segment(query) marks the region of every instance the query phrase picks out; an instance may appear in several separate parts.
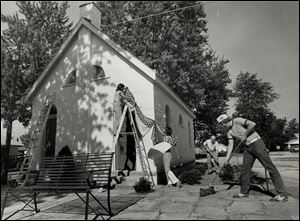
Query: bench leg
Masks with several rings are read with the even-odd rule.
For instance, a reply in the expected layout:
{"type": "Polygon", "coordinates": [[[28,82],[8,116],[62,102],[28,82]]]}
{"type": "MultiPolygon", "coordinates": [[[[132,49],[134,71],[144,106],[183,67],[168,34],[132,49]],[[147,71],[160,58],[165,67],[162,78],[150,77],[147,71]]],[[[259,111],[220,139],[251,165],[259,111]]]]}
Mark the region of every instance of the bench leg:
{"type": "Polygon", "coordinates": [[[2,221],[2,217],[4,212],[5,205],[7,200],[8,194],[9,192],[13,197],[17,198],[17,199],[25,204],[25,206],[24,206],[20,209],[16,211],[4,219],[6,220],[13,216],[17,213],[21,211],[35,211],[37,214],[40,210],[37,209],[36,197],[38,194],[39,193],[34,193],[33,197],[27,202],[26,202],[19,197],[12,193],[7,191],[5,197],[5,199],[4,204],[2,210],[1,219],[2,221]],[[34,209],[31,205],[29,205],[34,199],[35,207],[34,209]],[[25,209],[27,206],[32,208],[32,210],[25,209]]]}
{"type": "Polygon", "coordinates": [[[89,219],[88,218],[88,214],[89,202],[89,191],[87,191],[86,194],[86,200],[85,204],[86,202],[85,211],[85,220],[89,219]]]}
{"type": "Polygon", "coordinates": [[[109,183],[107,191],[107,198],[108,210],[109,216],[112,216],[113,215],[111,211],[110,198],[110,183],[109,183]]]}
{"type": "Polygon", "coordinates": [[[8,195],[8,191],[6,191],[3,204],[1,210],[1,220],[4,220],[2,218],[3,216],[6,203],[8,195]]]}
{"type": "Polygon", "coordinates": [[[40,210],[40,208],[39,210],[37,206],[37,202],[36,198],[38,194],[39,193],[34,193],[34,198],[33,196],[35,208],[35,210],[37,214],[40,210]]]}
{"type": "MultiPolygon", "coordinates": [[[[107,203],[108,203],[108,208],[105,207],[92,193],[90,193],[94,200],[106,211],[109,216],[112,216],[113,215],[111,211],[110,204],[109,200],[107,203]]],[[[96,218],[95,216],[96,219],[100,214],[98,214],[96,218]]],[[[108,200],[109,198],[109,193],[108,195],[108,200]]],[[[101,217],[103,218],[102,214],[101,217]]]]}

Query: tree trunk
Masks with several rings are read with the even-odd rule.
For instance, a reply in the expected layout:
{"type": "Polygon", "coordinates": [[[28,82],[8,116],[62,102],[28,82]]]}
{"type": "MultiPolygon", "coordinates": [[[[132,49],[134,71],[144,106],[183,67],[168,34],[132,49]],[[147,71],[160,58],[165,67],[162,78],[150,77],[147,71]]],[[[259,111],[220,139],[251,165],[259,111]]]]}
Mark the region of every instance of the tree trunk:
{"type": "Polygon", "coordinates": [[[2,169],[1,167],[1,184],[5,184],[7,183],[7,179],[9,164],[9,154],[11,145],[12,131],[12,126],[13,122],[11,117],[9,117],[7,130],[6,133],[6,143],[5,147],[4,156],[5,162],[4,160],[4,164],[5,165],[1,164],[2,169]]]}

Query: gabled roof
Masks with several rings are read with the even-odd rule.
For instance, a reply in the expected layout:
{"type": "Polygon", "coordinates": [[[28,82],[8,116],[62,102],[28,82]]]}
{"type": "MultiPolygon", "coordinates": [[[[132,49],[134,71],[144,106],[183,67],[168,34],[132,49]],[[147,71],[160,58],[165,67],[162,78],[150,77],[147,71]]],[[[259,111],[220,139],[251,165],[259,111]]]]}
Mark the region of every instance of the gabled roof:
{"type": "Polygon", "coordinates": [[[50,70],[54,64],[55,64],[76,35],[79,30],[83,26],[89,30],[105,42],[108,46],[114,50],[119,57],[128,61],[136,68],[137,68],[142,75],[151,82],[161,88],[161,89],[172,97],[174,101],[184,108],[191,117],[195,118],[195,115],[193,113],[175,93],[161,80],[157,77],[156,72],[130,53],[114,42],[106,35],[103,33],[86,19],[82,17],[75,26],[72,32],[65,41],[60,48],[54,57],[37,80],[36,81],[31,89],[27,95],[25,99],[26,102],[31,102],[33,97],[49,74],[51,73],[50,70]]]}

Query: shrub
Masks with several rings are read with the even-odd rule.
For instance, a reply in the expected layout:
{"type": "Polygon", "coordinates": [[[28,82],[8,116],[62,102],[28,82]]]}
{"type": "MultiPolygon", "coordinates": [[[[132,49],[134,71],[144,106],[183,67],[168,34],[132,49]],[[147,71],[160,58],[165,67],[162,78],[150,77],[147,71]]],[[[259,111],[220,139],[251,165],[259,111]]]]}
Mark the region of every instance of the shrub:
{"type": "Polygon", "coordinates": [[[229,164],[228,164],[224,166],[220,174],[219,173],[219,177],[223,180],[221,181],[233,181],[234,179],[234,172],[233,167],[229,164]]]}
{"type": "Polygon", "coordinates": [[[134,186],[133,186],[136,192],[140,193],[144,193],[153,192],[154,190],[152,189],[151,182],[147,180],[143,177],[141,177],[138,183],[137,181],[134,186]]]}
{"type": "Polygon", "coordinates": [[[201,174],[199,174],[195,173],[194,169],[193,171],[185,171],[185,172],[181,174],[179,178],[182,183],[185,183],[191,185],[195,184],[200,183],[199,181],[201,178],[201,174]]]}
{"type": "Polygon", "coordinates": [[[205,174],[205,170],[207,169],[207,165],[203,163],[204,164],[196,164],[195,167],[188,171],[184,171],[179,177],[179,178],[182,183],[185,183],[190,185],[202,183],[199,181],[201,180],[201,176],[205,174]]]}
{"type": "MultiPolygon", "coordinates": [[[[240,182],[241,172],[242,167],[241,165],[237,165],[231,166],[230,164],[226,164],[228,165],[225,165],[223,171],[219,176],[220,178],[221,176],[222,181],[231,181],[240,182]]],[[[258,177],[257,174],[252,171],[251,170],[251,175],[250,179],[252,184],[262,184],[267,181],[266,180],[265,178],[258,177]]]]}

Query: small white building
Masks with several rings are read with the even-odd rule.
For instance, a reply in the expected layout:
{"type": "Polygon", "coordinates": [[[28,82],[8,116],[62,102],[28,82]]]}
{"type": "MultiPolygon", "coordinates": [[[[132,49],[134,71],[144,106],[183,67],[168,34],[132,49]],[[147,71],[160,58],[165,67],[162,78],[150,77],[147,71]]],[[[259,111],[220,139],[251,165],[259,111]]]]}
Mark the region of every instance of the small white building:
{"type": "MultiPolygon", "coordinates": [[[[195,159],[194,144],[194,133],[193,122],[195,116],[177,95],[163,82],[159,79],[154,71],[138,59],[115,43],[106,35],[99,30],[101,14],[95,4],[91,2],[80,6],[81,17],[71,33],[58,52],[35,83],[25,99],[32,104],[32,117],[31,121],[32,129],[37,122],[43,103],[48,95],[55,94],[55,99],[43,138],[43,144],[39,150],[36,162],[37,168],[44,156],[56,155],[64,145],[68,145],[74,153],[91,152],[115,152],[114,170],[122,169],[122,163],[126,154],[126,146],[121,144],[117,145],[118,151],[112,147],[113,135],[112,137],[113,102],[116,86],[120,83],[125,84],[133,94],[144,115],[156,121],[162,129],[167,123],[173,130],[172,136],[178,136],[177,150],[180,158],[174,155],[172,165],[186,164],[193,163],[195,159]]],[[[151,131],[145,136],[144,140],[147,152],[152,146],[151,131]]],[[[160,173],[162,169],[161,165],[155,165],[153,161],[149,159],[152,171],[160,173]]],[[[136,170],[141,171],[140,163],[137,158],[136,170]]]]}
{"type": "Polygon", "coordinates": [[[292,146],[298,145],[299,147],[299,139],[293,139],[287,142],[284,143],[287,145],[287,149],[290,150],[292,146]]]}

